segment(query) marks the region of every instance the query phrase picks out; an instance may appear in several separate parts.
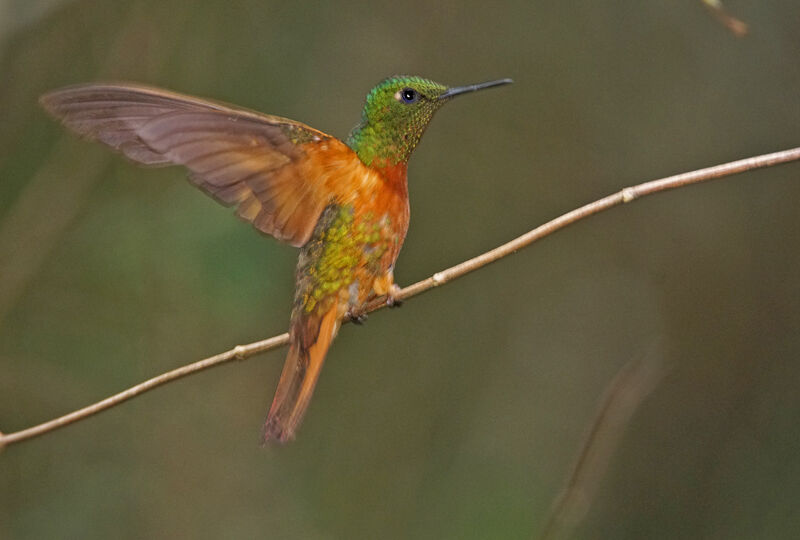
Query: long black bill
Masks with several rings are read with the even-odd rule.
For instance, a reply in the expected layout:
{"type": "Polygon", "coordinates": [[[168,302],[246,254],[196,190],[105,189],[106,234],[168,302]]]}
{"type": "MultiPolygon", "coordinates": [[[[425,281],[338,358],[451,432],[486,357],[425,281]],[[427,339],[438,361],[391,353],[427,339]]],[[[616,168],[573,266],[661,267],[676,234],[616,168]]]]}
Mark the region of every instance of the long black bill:
{"type": "Polygon", "coordinates": [[[514,80],[508,78],[491,81],[470,85],[450,88],[440,95],[438,99],[447,99],[462,94],[502,85],[511,84],[514,80]]]}

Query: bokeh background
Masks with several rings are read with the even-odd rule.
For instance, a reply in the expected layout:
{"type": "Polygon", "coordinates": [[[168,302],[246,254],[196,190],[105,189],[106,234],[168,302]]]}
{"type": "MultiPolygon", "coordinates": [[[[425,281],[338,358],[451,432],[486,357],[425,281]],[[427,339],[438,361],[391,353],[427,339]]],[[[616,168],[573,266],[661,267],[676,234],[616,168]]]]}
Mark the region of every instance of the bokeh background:
{"type": "MultiPolygon", "coordinates": [[[[4,450],[0,456],[0,538],[534,538],[540,535],[597,413],[601,397],[624,366],[643,362],[659,375],[626,385],[627,407],[602,450],[568,536],[579,538],[796,538],[800,527],[800,218],[800,164],[790,164],[658,195],[593,217],[483,270],[407,302],[402,309],[374,314],[364,327],[345,326],[330,354],[303,428],[290,446],[260,448],[259,431],[283,362],[284,349],[186,378],[77,424],[4,450]]],[[[454,101],[439,113],[410,163],[411,228],[395,274],[406,285],[496,245],[564,212],[633,183],[800,144],[800,8],[796,1],[728,2],[727,7],[749,25],[749,35],[739,39],[699,2],[373,2],[327,3],[209,0],[0,0],[0,430],[11,432],[71,411],[168,369],[287,329],[296,250],[261,236],[186,183],[180,169],[143,170],[99,147],[70,137],[36,105],[39,94],[61,85],[98,80],[138,81],[291,117],[343,138],[358,119],[366,91],[387,75],[412,72],[454,85],[512,76],[516,84],[454,101]]]]}

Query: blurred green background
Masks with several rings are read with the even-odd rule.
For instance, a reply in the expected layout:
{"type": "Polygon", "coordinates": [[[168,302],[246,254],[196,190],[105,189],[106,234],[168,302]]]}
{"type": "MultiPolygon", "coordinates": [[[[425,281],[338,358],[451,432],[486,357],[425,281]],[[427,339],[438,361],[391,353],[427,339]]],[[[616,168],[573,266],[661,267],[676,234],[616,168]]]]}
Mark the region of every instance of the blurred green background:
{"type": "MultiPolygon", "coordinates": [[[[602,392],[625,364],[648,358],[666,371],[630,418],[574,534],[575,538],[797,538],[800,489],[800,165],[792,164],[658,195],[586,220],[488,268],[374,316],[362,328],[346,325],[330,353],[310,410],[294,444],[259,448],[259,432],[283,362],[285,349],[184,379],[87,420],[0,453],[0,538],[527,538],[539,535],[594,417],[602,392]]],[[[346,4],[260,1],[112,0],[4,0],[0,10],[0,431],[16,431],[96,401],[160,372],[287,329],[296,251],[264,237],[191,187],[177,168],[146,170],[68,135],[36,105],[39,94],[65,84],[98,80],[138,81],[294,118],[343,138],[357,121],[366,91],[387,75],[413,72],[453,85],[513,76],[515,85],[460,99],[440,111],[410,163],[411,227],[395,273],[400,284],[410,283],[501,243],[569,209],[641,181],[800,144],[800,9],[796,1],[728,2],[727,7],[750,25],[750,34],[739,40],[697,2],[353,2],[346,4]]]]}

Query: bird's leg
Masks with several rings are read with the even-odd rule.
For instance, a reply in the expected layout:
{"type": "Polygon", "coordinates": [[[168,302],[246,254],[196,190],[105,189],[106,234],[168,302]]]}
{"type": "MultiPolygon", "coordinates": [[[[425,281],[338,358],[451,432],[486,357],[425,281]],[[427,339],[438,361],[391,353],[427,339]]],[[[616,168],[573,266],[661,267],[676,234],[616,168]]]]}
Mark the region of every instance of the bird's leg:
{"type": "Polygon", "coordinates": [[[376,278],[373,284],[373,289],[377,296],[385,296],[387,306],[392,307],[399,307],[402,305],[402,301],[397,298],[401,289],[394,281],[392,268],[382,276],[376,278]]]}
{"type": "Polygon", "coordinates": [[[401,290],[399,286],[394,283],[393,282],[386,295],[387,297],[386,303],[388,307],[394,308],[401,307],[403,302],[398,299],[399,294],[401,290]]]}

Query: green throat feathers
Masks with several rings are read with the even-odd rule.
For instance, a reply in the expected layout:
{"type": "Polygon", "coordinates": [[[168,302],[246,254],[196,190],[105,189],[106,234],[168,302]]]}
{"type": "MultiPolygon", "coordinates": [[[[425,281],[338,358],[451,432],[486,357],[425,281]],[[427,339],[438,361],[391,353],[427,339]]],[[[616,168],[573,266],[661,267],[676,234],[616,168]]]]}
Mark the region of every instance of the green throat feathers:
{"type": "Polygon", "coordinates": [[[407,162],[434,114],[448,99],[443,97],[449,89],[445,86],[430,80],[412,76],[397,76],[386,79],[374,88],[367,96],[360,124],[353,129],[346,142],[365,165],[375,167],[385,167],[407,162]]]}

